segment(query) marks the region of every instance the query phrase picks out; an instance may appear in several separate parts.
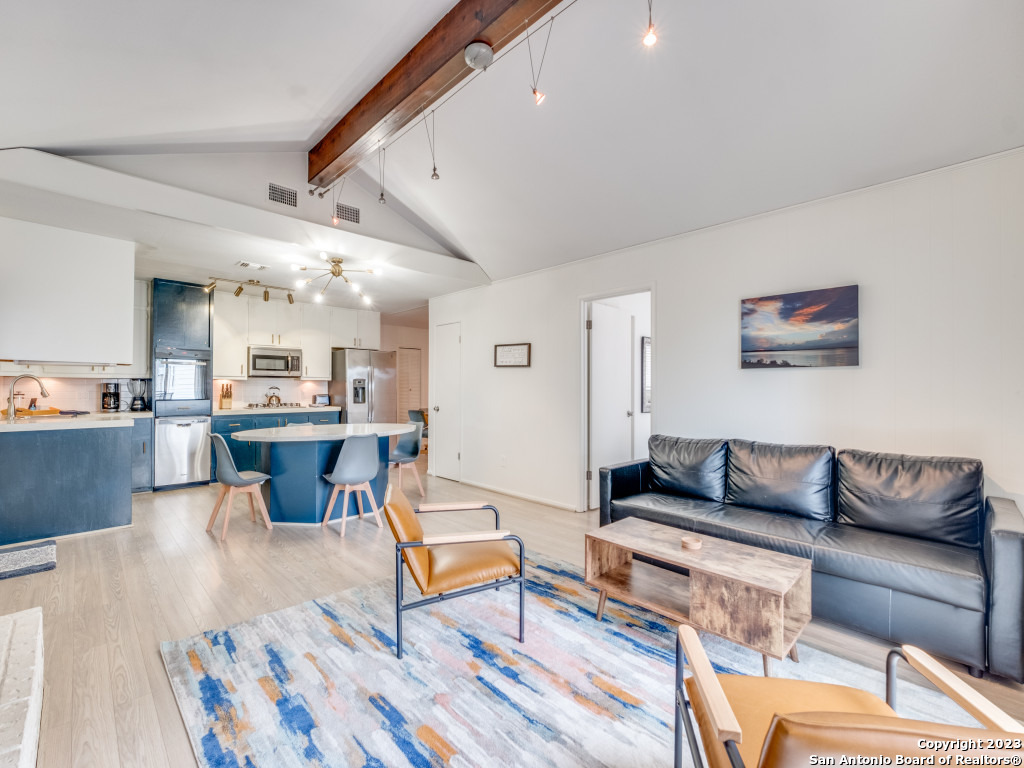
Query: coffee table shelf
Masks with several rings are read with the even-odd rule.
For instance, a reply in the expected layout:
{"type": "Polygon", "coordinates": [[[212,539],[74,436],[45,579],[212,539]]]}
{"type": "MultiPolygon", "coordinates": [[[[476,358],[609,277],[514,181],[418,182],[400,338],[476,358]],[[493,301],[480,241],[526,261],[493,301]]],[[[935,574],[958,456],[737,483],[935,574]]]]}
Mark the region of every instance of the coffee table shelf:
{"type": "Polygon", "coordinates": [[[795,643],[811,616],[811,564],[810,560],[700,534],[702,546],[699,550],[682,549],[680,540],[687,531],[635,518],[627,518],[586,534],[585,582],[600,591],[597,619],[602,620],[607,596],[640,606],[675,620],[717,635],[763,654],[765,673],[770,674],[770,658],[781,659],[790,654],[796,660],[795,643]],[[659,563],[687,570],[689,576],[633,558],[639,554],[659,563]]]}

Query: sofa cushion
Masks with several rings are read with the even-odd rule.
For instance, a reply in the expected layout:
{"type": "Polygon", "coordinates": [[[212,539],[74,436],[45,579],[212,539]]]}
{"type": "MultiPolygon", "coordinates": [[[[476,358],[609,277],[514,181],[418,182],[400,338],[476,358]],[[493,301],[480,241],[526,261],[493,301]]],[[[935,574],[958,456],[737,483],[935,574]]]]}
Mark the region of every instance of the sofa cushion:
{"type": "Polygon", "coordinates": [[[983,500],[983,471],[981,462],[973,459],[938,457],[925,457],[843,450],[838,453],[838,522],[865,528],[921,538],[958,546],[977,547],[980,541],[980,525],[983,500]]]}
{"type": "Polygon", "coordinates": [[[651,490],[665,492],[721,502],[725,497],[726,475],[727,442],[720,439],[691,439],[657,435],[649,437],[649,459],[651,474],[651,490]]]}
{"type": "Polygon", "coordinates": [[[727,503],[787,513],[814,520],[833,521],[833,469],[834,449],[828,446],[816,445],[787,445],[763,443],[741,440],[730,440],[728,452],[728,480],[726,498],[727,503]]]}
{"type": "Polygon", "coordinates": [[[813,543],[816,535],[828,524],[794,516],[760,510],[662,494],[647,493],[616,500],[611,503],[611,517],[613,521],[631,516],[676,527],[699,534],[707,535],[810,559],[813,552],[813,543]]]}
{"type": "Polygon", "coordinates": [[[819,533],[814,542],[813,568],[817,571],[860,582],[884,587],[976,611],[984,611],[986,607],[986,584],[979,550],[890,534],[839,524],[829,524],[819,533]]]}

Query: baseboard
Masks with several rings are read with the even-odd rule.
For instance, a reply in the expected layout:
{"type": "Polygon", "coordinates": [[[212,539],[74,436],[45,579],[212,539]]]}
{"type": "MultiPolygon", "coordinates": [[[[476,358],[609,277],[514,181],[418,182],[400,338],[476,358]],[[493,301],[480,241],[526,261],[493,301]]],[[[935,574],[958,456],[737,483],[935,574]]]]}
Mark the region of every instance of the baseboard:
{"type": "Polygon", "coordinates": [[[38,539],[16,542],[0,545],[0,549],[5,547],[22,546],[52,540],[60,541],[66,539],[93,536],[134,527],[134,522],[123,525],[114,526],[92,530],[60,535],[46,536],[38,539]]]}
{"type": "Polygon", "coordinates": [[[466,480],[462,480],[460,484],[494,492],[520,499],[556,508],[562,510],[573,512],[577,511],[573,506],[564,504],[546,499],[525,494],[493,486],[466,480]]]}

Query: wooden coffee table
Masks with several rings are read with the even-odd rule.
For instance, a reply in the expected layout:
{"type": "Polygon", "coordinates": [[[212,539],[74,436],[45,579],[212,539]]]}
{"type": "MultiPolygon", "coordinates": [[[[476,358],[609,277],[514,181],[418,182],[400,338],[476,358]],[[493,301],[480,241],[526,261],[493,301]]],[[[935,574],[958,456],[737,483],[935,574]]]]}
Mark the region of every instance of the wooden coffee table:
{"type": "Polygon", "coordinates": [[[602,620],[607,595],[637,605],[757,651],[763,655],[765,676],[771,675],[771,659],[797,658],[795,642],[811,618],[811,560],[805,559],[630,517],[586,534],[585,582],[600,591],[597,619],[602,620]],[[689,578],[668,569],[633,559],[634,554],[689,570],[689,578]],[[682,549],[681,542],[683,535],[697,535],[703,546],[696,550],[682,549]]]}

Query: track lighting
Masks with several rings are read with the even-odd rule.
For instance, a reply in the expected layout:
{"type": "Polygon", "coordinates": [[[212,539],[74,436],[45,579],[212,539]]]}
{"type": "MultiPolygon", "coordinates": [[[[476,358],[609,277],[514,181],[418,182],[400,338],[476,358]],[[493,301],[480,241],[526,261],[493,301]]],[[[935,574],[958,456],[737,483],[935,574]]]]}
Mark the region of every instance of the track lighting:
{"type": "Polygon", "coordinates": [[[217,281],[215,280],[210,283],[203,288],[204,292],[209,293],[216,287],[217,281]]]}
{"type": "Polygon", "coordinates": [[[293,298],[290,294],[292,289],[280,286],[270,285],[265,284],[258,280],[253,279],[245,280],[239,280],[231,278],[216,277],[210,276],[211,284],[203,289],[210,290],[215,285],[219,283],[229,283],[237,285],[232,292],[235,297],[242,297],[245,287],[250,287],[263,290],[263,301],[270,301],[270,290],[281,291],[288,294],[289,303],[293,303],[293,298]]]}
{"type": "Polygon", "coordinates": [[[552,16],[548,24],[548,32],[543,52],[541,56],[539,65],[535,68],[532,53],[531,37],[528,24],[527,27],[527,42],[531,67],[532,81],[532,91],[536,105],[541,106],[547,95],[539,90],[539,81],[552,31],[555,16],[552,16]]]}
{"type": "Polygon", "coordinates": [[[384,171],[386,158],[385,155],[385,149],[382,143],[379,146],[379,151],[378,155],[379,163],[380,194],[377,202],[382,205],[386,204],[386,200],[384,190],[384,171]]]}
{"type": "Polygon", "coordinates": [[[314,188],[310,188],[308,191],[308,195],[311,197],[315,195],[316,189],[314,188]]]}
{"type": "Polygon", "coordinates": [[[294,300],[293,296],[291,292],[287,293],[287,300],[290,305],[294,304],[294,300]]]}
{"type": "Polygon", "coordinates": [[[263,299],[265,302],[269,302],[270,296],[269,289],[265,288],[263,294],[263,299]]]}
{"type": "Polygon", "coordinates": [[[646,47],[651,47],[655,45],[657,41],[657,37],[653,23],[652,6],[654,0],[648,0],[649,12],[649,22],[647,32],[642,41],[646,47]]]}
{"type": "Polygon", "coordinates": [[[333,226],[337,226],[339,222],[339,220],[337,216],[336,215],[332,217],[332,224],[333,226]]]}
{"type": "Polygon", "coordinates": [[[423,121],[427,135],[431,156],[433,168],[431,180],[439,180],[440,177],[437,170],[435,153],[436,137],[435,111],[430,112],[430,125],[428,126],[426,116],[423,121]]]}
{"type": "Polygon", "coordinates": [[[345,184],[347,180],[347,176],[341,178],[340,190],[336,183],[332,188],[332,216],[331,221],[333,226],[337,227],[340,222],[340,219],[338,215],[338,199],[343,191],[345,184]]]}
{"type": "Polygon", "coordinates": [[[323,199],[325,196],[327,192],[326,188],[325,190],[320,191],[317,195],[319,199],[323,199]]]}
{"type": "Polygon", "coordinates": [[[240,297],[243,292],[243,287],[240,283],[233,293],[235,297],[240,297]]]}

